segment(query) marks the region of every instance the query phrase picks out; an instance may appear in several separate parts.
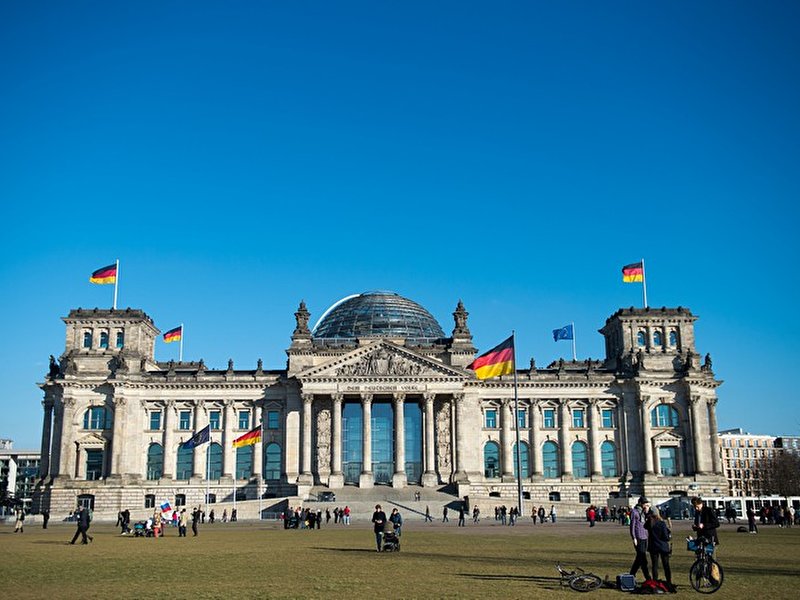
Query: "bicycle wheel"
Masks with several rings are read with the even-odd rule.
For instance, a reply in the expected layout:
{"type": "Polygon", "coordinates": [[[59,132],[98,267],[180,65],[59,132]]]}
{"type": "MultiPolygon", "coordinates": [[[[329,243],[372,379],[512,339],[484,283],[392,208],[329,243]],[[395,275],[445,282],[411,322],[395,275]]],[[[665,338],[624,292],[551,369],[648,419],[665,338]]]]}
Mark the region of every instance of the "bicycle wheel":
{"type": "Polygon", "coordinates": [[[722,586],[724,575],[722,567],[713,558],[709,557],[704,560],[700,559],[696,560],[691,566],[689,576],[690,582],[694,590],[700,593],[710,594],[716,592],[722,586]]]}
{"type": "Polygon", "coordinates": [[[575,591],[582,592],[588,592],[597,589],[602,585],[602,581],[600,577],[592,574],[582,574],[584,575],[579,575],[569,580],[569,587],[575,591]]]}

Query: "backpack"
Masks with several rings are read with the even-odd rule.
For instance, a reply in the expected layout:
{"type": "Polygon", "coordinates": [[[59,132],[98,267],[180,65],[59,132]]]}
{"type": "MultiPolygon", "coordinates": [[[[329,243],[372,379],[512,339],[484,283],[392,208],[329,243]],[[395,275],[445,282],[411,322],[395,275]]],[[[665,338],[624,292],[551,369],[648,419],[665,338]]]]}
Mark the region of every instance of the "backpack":
{"type": "Polygon", "coordinates": [[[643,582],[641,586],[637,591],[637,593],[644,594],[660,594],[669,593],[669,589],[667,587],[663,582],[651,579],[648,579],[643,582]]]}

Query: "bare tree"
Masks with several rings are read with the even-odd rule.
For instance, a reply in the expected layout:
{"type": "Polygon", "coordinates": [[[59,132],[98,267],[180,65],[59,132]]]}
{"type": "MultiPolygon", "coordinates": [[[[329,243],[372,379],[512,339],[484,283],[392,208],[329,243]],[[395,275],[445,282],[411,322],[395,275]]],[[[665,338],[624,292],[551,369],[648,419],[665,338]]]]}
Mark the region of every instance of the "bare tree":
{"type": "Polygon", "coordinates": [[[786,452],[782,452],[777,454],[766,462],[764,466],[764,478],[763,487],[766,494],[774,494],[782,496],[800,496],[800,454],[786,452]]]}

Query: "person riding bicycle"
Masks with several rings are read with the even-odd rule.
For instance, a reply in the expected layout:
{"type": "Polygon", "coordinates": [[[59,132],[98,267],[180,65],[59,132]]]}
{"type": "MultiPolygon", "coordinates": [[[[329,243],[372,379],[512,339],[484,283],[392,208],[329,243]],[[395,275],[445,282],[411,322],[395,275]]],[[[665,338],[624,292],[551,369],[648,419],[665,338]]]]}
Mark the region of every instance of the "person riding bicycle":
{"type": "Polygon", "coordinates": [[[703,499],[699,497],[693,497],[691,501],[695,511],[694,522],[692,529],[697,532],[698,538],[702,537],[707,539],[716,546],[719,545],[717,530],[720,524],[715,511],[704,503],[703,499]]]}

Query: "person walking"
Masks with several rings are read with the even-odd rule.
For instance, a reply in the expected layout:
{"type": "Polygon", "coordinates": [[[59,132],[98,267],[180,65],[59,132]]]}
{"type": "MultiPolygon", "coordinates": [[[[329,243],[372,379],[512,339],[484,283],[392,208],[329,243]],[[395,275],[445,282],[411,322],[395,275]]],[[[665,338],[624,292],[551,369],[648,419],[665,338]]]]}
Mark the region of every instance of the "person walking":
{"type": "Polygon", "coordinates": [[[648,533],[645,527],[645,520],[647,512],[650,507],[650,501],[642,495],[639,499],[637,504],[631,512],[630,534],[632,539],[635,551],[635,558],[629,573],[635,577],[640,567],[646,580],[650,579],[647,557],[648,533]]]}
{"type": "Polygon", "coordinates": [[[432,522],[433,520],[431,516],[429,507],[430,506],[426,505],[424,522],[432,522]]]}
{"type": "Polygon", "coordinates": [[[14,533],[23,533],[24,529],[25,511],[23,506],[17,506],[15,510],[16,519],[14,533]]]}
{"type": "Polygon", "coordinates": [[[182,509],[178,517],[178,523],[179,537],[186,537],[187,519],[186,510],[182,509]]]}
{"type": "Polygon", "coordinates": [[[70,543],[72,545],[74,545],[78,537],[82,535],[82,544],[86,544],[93,541],[93,537],[88,535],[88,530],[90,526],[90,519],[89,510],[83,506],[79,506],[77,514],[77,529],[70,543]]]}
{"type": "Polygon", "coordinates": [[[202,518],[200,510],[198,506],[192,513],[192,525],[193,537],[196,537],[198,534],[198,524],[202,518]]]}
{"type": "Polygon", "coordinates": [[[448,510],[447,506],[444,506],[443,511],[443,516],[442,521],[443,523],[448,522],[449,522],[448,514],[448,510]]]}
{"type": "Polygon", "coordinates": [[[748,523],[748,529],[749,533],[758,533],[758,529],[756,523],[755,512],[752,507],[748,507],[746,512],[748,523]]]}
{"type": "Polygon", "coordinates": [[[394,533],[399,537],[401,536],[401,532],[403,523],[403,519],[397,508],[393,508],[392,512],[388,520],[393,524],[394,528],[394,533]]]}
{"type": "Polygon", "coordinates": [[[374,528],[377,550],[379,553],[382,549],[382,540],[387,519],[385,514],[382,509],[380,504],[375,506],[375,511],[372,517],[372,521],[374,528]]]}

